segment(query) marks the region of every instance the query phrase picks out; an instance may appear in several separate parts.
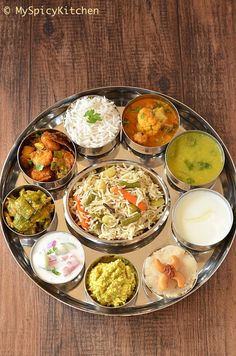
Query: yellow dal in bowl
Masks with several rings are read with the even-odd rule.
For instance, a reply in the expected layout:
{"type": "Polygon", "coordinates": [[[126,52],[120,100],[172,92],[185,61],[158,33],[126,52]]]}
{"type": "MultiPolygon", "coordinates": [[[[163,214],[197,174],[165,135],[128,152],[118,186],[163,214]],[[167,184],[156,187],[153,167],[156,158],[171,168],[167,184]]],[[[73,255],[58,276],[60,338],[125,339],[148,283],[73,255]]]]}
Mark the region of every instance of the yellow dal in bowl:
{"type": "Polygon", "coordinates": [[[177,136],[168,146],[166,154],[166,160],[168,168],[175,177],[181,181],[194,186],[205,185],[216,179],[223,169],[224,163],[224,154],[219,142],[210,135],[200,131],[189,131],[177,136]]]}

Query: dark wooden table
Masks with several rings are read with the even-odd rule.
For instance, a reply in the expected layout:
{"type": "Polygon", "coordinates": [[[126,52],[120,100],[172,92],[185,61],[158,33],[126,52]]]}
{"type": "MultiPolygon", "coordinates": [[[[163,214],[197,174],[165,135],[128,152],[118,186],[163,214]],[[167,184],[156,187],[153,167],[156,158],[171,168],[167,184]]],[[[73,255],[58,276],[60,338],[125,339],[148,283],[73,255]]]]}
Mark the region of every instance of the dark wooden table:
{"type": "MultiPolygon", "coordinates": [[[[236,2],[232,0],[165,0],[161,1],[153,0],[122,0],[66,1],[67,6],[99,8],[99,15],[57,15],[53,17],[41,14],[37,16],[16,14],[16,6],[26,8],[31,5],[45,9],[65,5],[64,1],[0,0],[0,104],[1,132],[0,158],[2,165],[10,148],[19,134],[35,116],[56,101],[87,88],[112,85],[125,85],[145,87],[163,92],[180,100],[196,110],[217,130],[235,160],[236,156],[236,131],[235,126],[236,108],[236,2]],[[11,13],[7,16],[2,11],[5,6],[10,6],[11,13]]],[[[111,355],[192,355],[235,355],[236,339],[236,301],[235,244],[217,273],[198,291],[181,302],[167,309],[144,316],[123,318],[96,316],[74,310],[56,301],[38,288],[21,270],[13,259],[2,238],[0,242],[1,253],[0,258],[0,354],[5,356],[12,355],[77,355],[92,355],[96,356],[111,355]]],[[[9,14],[9,9],[5,8],[5,13],[9,14]]]]}

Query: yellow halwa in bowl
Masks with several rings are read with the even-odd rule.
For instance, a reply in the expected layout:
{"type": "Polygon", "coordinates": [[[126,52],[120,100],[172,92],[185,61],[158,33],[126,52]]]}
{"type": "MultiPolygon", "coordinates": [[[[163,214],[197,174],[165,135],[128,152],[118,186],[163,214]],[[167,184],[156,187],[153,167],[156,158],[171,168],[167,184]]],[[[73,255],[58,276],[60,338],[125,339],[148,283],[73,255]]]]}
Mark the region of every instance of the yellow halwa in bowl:
{"type": "Polygon", "coordinates": [[[103,256],[93,262],[86,271],[85,280],[85,288],[88,295],[94,303],[104,307],[110,307],[115,308],[124,306],[133,302],[137,294],[138,288],[138,274],[133,264],[124,257],[112,255],[106,255],[108,256],[103,256]]]}

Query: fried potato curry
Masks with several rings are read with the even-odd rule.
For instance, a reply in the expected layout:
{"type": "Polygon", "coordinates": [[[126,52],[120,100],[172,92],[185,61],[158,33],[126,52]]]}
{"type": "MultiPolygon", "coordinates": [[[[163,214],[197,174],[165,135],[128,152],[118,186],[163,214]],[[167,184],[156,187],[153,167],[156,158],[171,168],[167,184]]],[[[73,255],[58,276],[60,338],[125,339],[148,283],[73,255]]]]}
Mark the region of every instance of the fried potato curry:
{"type": "Polygon", "coordinates": [[[122,121],[124,130],[130,139],[141,145],[151,147],[161,146],[171,141],[179,126],[179,119],[178,114],[174,107],[163,98],[147,97],[143,96],[139,99],[127,106],[124,112],[122,121]]]}

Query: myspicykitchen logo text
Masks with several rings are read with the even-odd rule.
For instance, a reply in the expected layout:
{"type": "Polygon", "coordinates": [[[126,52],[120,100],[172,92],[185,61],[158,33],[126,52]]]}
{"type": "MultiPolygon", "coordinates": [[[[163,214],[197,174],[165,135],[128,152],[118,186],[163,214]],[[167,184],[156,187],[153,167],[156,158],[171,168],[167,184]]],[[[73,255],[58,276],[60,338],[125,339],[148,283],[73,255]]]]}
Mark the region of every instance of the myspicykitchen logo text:
{"type": "Polygon", "coordinates": [[[89,15],[87,16],[99,15],[100,11],[98,8],[88,8],[83,6],[77,7],[67,6],[47,7],[43,6],[37,7],[31,5],[31,6],[26,7],[20,6],[11,7],[6,5],[3,9],[3,13],[6,15],[14,14],[23,17],[28,16],[26,15],[33,16],[43,16],[45,15],[53,17],[60,15],[62,16],[71,15],[89,15]]]}

